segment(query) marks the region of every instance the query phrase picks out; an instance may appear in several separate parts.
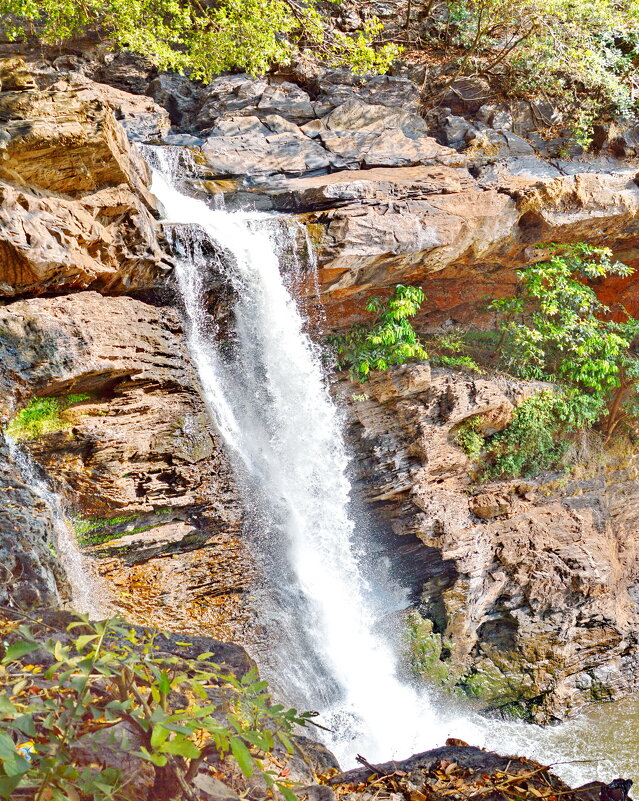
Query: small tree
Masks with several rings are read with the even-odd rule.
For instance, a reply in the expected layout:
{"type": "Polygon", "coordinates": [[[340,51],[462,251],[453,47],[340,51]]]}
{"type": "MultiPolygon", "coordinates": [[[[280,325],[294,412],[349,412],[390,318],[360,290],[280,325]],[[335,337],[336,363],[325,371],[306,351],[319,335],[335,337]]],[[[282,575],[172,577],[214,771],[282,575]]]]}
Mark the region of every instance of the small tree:
{"type": "Polygon", "coordinates": [[[523,378],[545,380],[562,384],[572,390],[574,403],[578,406],[579,399],[574,400],[574,390],[584,395],[584,405],[592,409],[593,398],[599,402],[602,410],[608,409],[605,431],[608,437],[631,410],[628,404],[639,380],[639,362],[632,349],[633,342],[639,337],[639,322],[621,308],[618,313],[625,318],[619,321],[611,320],[611,309],[599,300],[593,287],[586,282],[613,276],[627,277],[633,272],[631,268],[613,259],[611,250],[578,243],[570,246],[551,246],[555,252],[548,260],[530,265],[518,272],[518,288],[515,295],[493,301],[490,307],[504,317],[500,325],[506,365],[509,370],[523,378]]]}
{"type": "Polygon", "coordinates": [[[348,368],[352,377],[364,382],[372,371],[382,371],[393,365],[400,365],[413,360],[425,360],[428,356],[409,320],[417,314],[425,298],[423,291],[417,287],[397,285],[393,294],[388,301],[383,302],[378,298],[372,298],[366,306],[366,311],[376,315],[374,322],[370,326],[362,325],[354,326],[345,333],[332,336],[331,341],[336,350],[339,369],[348,368]]]}

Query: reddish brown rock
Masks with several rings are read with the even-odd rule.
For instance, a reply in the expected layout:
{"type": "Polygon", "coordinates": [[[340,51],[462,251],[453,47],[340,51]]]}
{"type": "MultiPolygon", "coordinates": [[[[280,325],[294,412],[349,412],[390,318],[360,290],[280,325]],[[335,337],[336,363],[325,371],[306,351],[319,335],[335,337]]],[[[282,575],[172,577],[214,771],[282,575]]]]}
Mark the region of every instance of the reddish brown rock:
{"type": "Polygon", "coordinates": [[[86,82],[73,90],[67,82],[42,91],[32,88],[0,92],[0,116],[3,120],[0,143],[0,296],[52,293],[89,288],[116,293],[162,285],[171,264],[161,245],[160,231],[151,213],[156,202],[148,190],[149,170],[138,152],[131,146],[104,93],[86,82]]]}
{"type": "Polygon", "coordinates": [[[107,577],[114,605],[133,621],[162,625],[170,629],[246,639],[251,610],[245,596],[255,574],[241,535],[243,514],[232,474],[220,441],[209,426],[196,375],[188,359],[178,317],[172,310],[152,306],[127,297],[107,298],[91,291],[64,297],[19,301],[0,309],[1,415],[6,418],[33,395],[73,399],[73,405],[61,412],[59,430],[24,443],[67,500],[81,538],[101,574],[107,577]]]}

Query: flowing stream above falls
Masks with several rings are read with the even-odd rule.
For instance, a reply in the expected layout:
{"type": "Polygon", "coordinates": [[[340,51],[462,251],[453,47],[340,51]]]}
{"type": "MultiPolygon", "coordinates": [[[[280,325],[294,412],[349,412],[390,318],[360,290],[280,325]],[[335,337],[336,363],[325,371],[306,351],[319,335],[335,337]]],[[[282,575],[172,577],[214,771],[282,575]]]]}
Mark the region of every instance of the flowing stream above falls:
{"type": "MultiPolygon", "coordinates": [[[[351,767],[358,752],[373,762],[405,757],[442,744],[449,735],[506,753],[519,753],[548,762],[588,759],[584,726],[579,720],[552,730],[488,719],[407,684],[398,677],[395,652],[376,626],[384,614],[402,607],[402,593],[386,577],[372,572],[366,560],[366,521],[355,521],[351,513],[350,484],[347,477],[348,460],[339,410],[332,400],[322,366],[321,353],[305,331],[303,319],[279,267],[282,255],[291,253],[291,230],[284,219],[253,212],[228,212],[180,192],[180,174],[185,165],[172,148],[145,148],[144,153],[154,169],[152,190],[161,203],[177,262],[176,269],[191,356],[199,374],[211,419],[224,440],[249,511],[254,550],[264,574],[264,585],[255,589],[263,637],[253,653],[276,695],[302,709],[318,710],[321,723],[333,731],[321,733],[344,767],[351,767]],[[234,336],[231,344],[219,341],[215,325],[207,311],[207,282],[212,274],[223,275],[234,294],[234,336]]],[[[610,758],[604,762],[562,765],[556,771],[571,783],[637,772],[637,768],[610,758]]]]}

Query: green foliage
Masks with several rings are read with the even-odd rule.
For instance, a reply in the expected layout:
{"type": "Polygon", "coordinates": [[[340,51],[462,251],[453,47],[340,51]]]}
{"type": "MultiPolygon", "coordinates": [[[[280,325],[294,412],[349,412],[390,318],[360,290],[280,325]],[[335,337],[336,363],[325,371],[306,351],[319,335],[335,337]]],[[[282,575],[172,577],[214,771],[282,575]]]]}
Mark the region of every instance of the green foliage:
{"type": "Polygon", "coordinates": [[[561,248],[549,246],[554,252],[548,260],[533,264],[518,272],[519,285],[516,295],[493,301],[490,307],[504,317],[501,324],[506,368],[523,378],[552,381],[564,386],[571,401],[568,407],[574,411],[573,397],[578,397],[582,408],[578,416],[592,425],[608,407],[607,429],[608,435],[636,406],[636,387],[639,380],[639,361],[633,351],[633,344],[639,336],[639,322],[623,309],[617,310],[622,321],[610,319],[612,310],[599,300],[594,289],[587,281],[598,281],[610,276],[628,277],[632,269],[613,259],[610,250],[579,243],[561,248]]]}
{"type": "Polygon", "coordinates": [[[508,368],[525,379],[560,380],[588,392],[601,395],[618,385],[621,366],[629,354],[631,339],[639,328],[639,323],[631,318],[623,325],[605,320],[611,310],[599,300],[593,288],[583,281],[600,279],[613,275],[625,277],[632,273],[632,269],[612,259],[611,250],[579,243],[562,249],[548,260],[533,264],[518,272],[519,288],[515,296],[492,301],[491,308],[506,317],[500,328],[504,332],[508,368]]]}
{"type": "Polygon", "coordinates": [[[308,49],[332,65],[349,65],[357,72],[374,71],[385,72],[399,53],[399,48],[391,43],[375,49],[373,43],[381,28],[376,19],[369,20],[362,29],[348,36],[337,31],[323,18],[313,2],[299,4],[293,0],[222,0],[218,3],[201,3],[197,0],[85,0],[81,4],[71,0],[0,0],[0,13],[5,20],[12,19],[12,24],[6,26],[11,38],[33,35],[50,44],[56,44],[99,28],[105,32],[114,48],[125,48],[149,58],[158,68],[186,72],[193,78],[208,81],[221,72],[237,69],[253,75],[262,74],[275,64],[287,64],[295,54],[308,49]]]}
{"type": "Polygon", "coordinates": [[[46,434],[65,429],[70,426],[70,422],[62,417],[61,413],[71,406],[89,399],[91,395],[85,394],[76,394],[61,398],[34,398],[21,410],[17,413],[7,426],[6,433],[13,439],[17,441],[35,439],[46,434]]]}
{"type": "Polygon", "coordinates": [[[481,454],[485,446],[485,437],[481,430],[480,421],[480,416],[474,416],[463,422],[457,429],[454,435],[454,440],[462,449],[470,459],[477,460],[481,454]]]}
{"type": "Polygon", "coordinates": [[[335,348],[340,369],[348,368],[352,377],[364,382],[372,371],[383,371],[392,365],[401,365],[413,360],[425,360],[428,355],[419,340],[409,320],[417,314],[425,298],[422,290],[413,286],[397,285],[393,294],[385,303],[377,298],[371,299],[366,307],[367,311],[376,315],[375,321],[369,326],[361,325],[353,326],[347,333],[333,336],[329,339],[335,348]]]}
{"type": "Polygon", "coordinates": [[[447,333],[442,334],[427,342],[428,348],[429,360],[434,364],[450,367],[462,367],[477,372],[482,372],[475,360],[470,357],[466,352],[467,346],[463,333],[459,331],[452,331],[447,333]]]}
{"type": "Polygon", "coordinates": [[[631,76],[635,74],[639,51],[639,7],[635,0],[453,0],[444,35],[450,45],[463,48],[457,74],[466,74],[477,70],[480,65],[488,73],[499,67],[506,70],[505,88],[516,96],[540,95],[569,110],[576,140],[585,147],[589,144],[594,119],[610,113],[627,114],[632,108],[631,76]]]}
{"type": "Polygon", "coordinates": [[[210,756],[235,762],[246,777],[260,771],[268,786],[279,789],[287,799],[295,798],[287,785],[262,768],[261,758],[275,748],[277,741],[291,752],[290,733],[295,725],[306,725],[312,715],[270,704],[266,683],[251,671],[240,679],[210,661],[211,654],[201,654],[196,665],[160,652],[153,634],[141,633],[114,619],[91,624],[85,617],[68,627],[69,636],[47,640],[21,625],[4,645],[0,676],[0,798],[26,797],[56,801],[72,798],[123,799],[127,778],[116,769],[99,767],[99,754],[104,732],[123,738],[116,747],[151,764],[161,785],[176,786],[172,799],[190,798],[189,785],[203,760],[210,756]],[[17,746],[24,740],[30,741],[29,749],[20,752],[17,746]],[[94,755],[94,760],[78,757],[82,750],[94,755]],[[37,651],[36,664],[29,664],[27,657],[37,651]]]}
{"type": "Polygon", "coordinates": [[[579,393],[555,393],[548,391],[527,399],[514,411],[512,421],[504,430],[495,434],[484,442],[483,464],[478,477],[483,480],[521,476],[529,477],[557,466],[567,450],[570,434],[592,425],[601,413],[601,403],[597,398],[579,393]]]}

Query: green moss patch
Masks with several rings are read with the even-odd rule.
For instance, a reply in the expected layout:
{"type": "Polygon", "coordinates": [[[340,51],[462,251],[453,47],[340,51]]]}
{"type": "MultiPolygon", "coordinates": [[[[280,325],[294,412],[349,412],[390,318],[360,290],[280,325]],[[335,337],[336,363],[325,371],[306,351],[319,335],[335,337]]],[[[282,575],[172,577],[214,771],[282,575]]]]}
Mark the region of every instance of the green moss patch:
{"type": "Polygon", "coordinates": [[[72,406],[91,399],[91,394],[72,394],[65,397],[50,397],[34,398],[12,418],[6,429],[6,433],[16,441],[33,440],[50,433],[60,431],[71,427],[73,422],[63,416],[63,412],[72,406]]]}
{"type": "MultiPolygon", "coordinates": [[[[104,543],[124,536],[138,533],[152,529],[160,525],[162,521],[157,521],[148,522],[148,515],[132,514],[107,518],[76,518],[73,523],[78,543],[82,547],[87,547],[104,543]],[[128,525],[141,518],[140,525],[129,530],[128,525]]],[[[171,513],[172,509],[161,509],[151,514],[161,516],[171,513]]]]}

